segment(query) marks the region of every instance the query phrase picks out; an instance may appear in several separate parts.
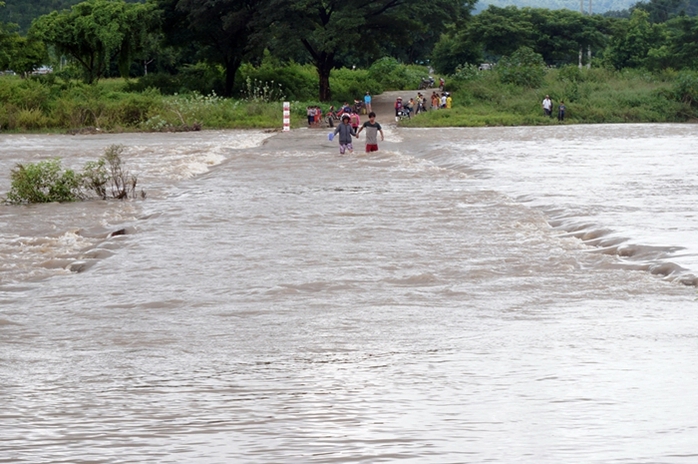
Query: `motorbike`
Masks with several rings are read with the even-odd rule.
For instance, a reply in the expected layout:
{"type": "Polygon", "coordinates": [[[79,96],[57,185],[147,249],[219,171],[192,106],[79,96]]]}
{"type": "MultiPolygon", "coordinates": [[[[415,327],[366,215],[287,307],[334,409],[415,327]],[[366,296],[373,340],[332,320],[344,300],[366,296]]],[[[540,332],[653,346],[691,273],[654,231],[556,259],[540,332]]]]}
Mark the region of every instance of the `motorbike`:
{"type": "Polygon", "coordinates": [[[335,110],[334,106],[331,106],[328,110],[325,116],[325,120],[328,126],[330,127],[334,127],[335,123],[335,121],[339,121],[340,117],[339,113],[335,110]]]}
{"type": "Polygon", "coordinates": [[[424,90],[433,87],[435,83],[434,79],[430,77],[431,78],[422,78],[418,90],[424,90]]]}
{"type": "Polygon", "coordinates": [[[362,111],[364,104],[363,102],[356,100],[355,99],[354,105],[352,111],[357,114],[365,114],[365,111],[362,111]]]}
{"type": "Polygon", "coordinates": [[[396,121],[402,121],[400,120],[410,119],[410,110],[407,108],[403,108],[397,111],[396,121]]]}

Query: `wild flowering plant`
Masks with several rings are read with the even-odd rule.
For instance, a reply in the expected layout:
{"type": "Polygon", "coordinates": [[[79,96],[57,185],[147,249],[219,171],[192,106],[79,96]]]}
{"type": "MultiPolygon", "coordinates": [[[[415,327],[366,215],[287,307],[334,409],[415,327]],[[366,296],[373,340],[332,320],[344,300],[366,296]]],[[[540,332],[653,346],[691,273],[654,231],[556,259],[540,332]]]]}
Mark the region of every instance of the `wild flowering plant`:
{"type": "Polygon", "coordinates": [[[159,131],[182,130],[189,130],[200,128],[206,115],[210,113],[212,109],[223,105],[230,102],[213,91],[208,95],[203,95],[197,92],[184,95],[175,94],[164,101],[164,106],[165,112],[162,114],[156,114],[143,123],[143,127],[148,130],[159,131]]]}
{"type": "Polygon", "coordinates": [[[244,87],[241,91],[241,99],[254,102],[266,102],[281,101],[286,98],[282,88],[282,85],[278,83],[276,85],[273,80],[268,82],[255,79],[253,80],[247,77],[244,87]]]}

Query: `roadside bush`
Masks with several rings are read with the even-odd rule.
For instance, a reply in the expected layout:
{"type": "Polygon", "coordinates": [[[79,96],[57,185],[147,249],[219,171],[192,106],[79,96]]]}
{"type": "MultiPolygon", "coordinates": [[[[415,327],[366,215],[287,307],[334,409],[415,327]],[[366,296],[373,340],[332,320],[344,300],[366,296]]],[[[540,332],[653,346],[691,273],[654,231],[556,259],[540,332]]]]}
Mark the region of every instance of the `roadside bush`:
{"type": "Polygon", "coordinates": [[[22,109],[17,112],[15,116],[14,127],[26,130],[34,130],[49,126],[49,119],[38,109],[22,109]]]}
{"type": "Polygon", "coordinates": [[[54,118],[55,123],[58,127],[73,128],[78,128],[87,125],[87,120],[89,116],[89,112],[82,101],[79,101],[67,95],[56,100],[53,104],[52,114],[54,118]]]}
{"type": "Polygon", "coordinates": [[[582,70],[578,66],[572,65],[568,65],[560,68],[556,71],[557,76],[557,80],[564,82],[574,82],[572,83],[583,82],[584,78],[582,70]]]}
{"type": "Polygon", "coordinates": [[[473,64],[469,63],[465,63],[457,66],[454,73],[452,77],[455,79],[463,81],[471,81],[477,79],[481,77],[481,72],[477,66],[473,64]]]}
{"type": "Polygon", "coordinates": [[[428,69],[424,66],[410,65],[405,65],[391,57],[384,57],[373,63],[369,69],[369,76],[381,84],[387,90],[398,90],[415,88],[419,85],[421,78],[425,77],[428,73],[428,69]]]}
{"type": "Polygon", "coordinates": [[[356,99],[362,100],[366,92],[373,94],[377,94],[383,92],[383,87],[380,82],[374,79],[369,71],[365,70],[355,70],[344,68],[333,70],[330,80],[330,85],[332,90],[333,100],[344,102],[352,102],[356,99]]]}
{"type": "Polygon", "coordinates": [[[675,99],[685,104],[692,106],[698,106],[698,73],[693,71],[684,71],[677,74],[673,89],[675,99]]]}
{"type": "Polygon", "coordinates": [[[502,83],[508,83],[531,88],[540,86],[545,76],[545,63],[541,55],[535,52],[529,47],[520,47],[510,56],[501,58],[495,69],[502,83]]]}
{"type": "Polygon", "coordinates": [[[161,93],[165,95],[171,95],[183,91],[182,85],[179,79],[175,76],[167,74],[156,73],[152,73],[134,80],[130,80],[125,86],[125,91],[130,92],[142,92],[148,89],[156,89],[161,93]]]}
{"type": "Polygon", "coordinates": [[[159,90],[162,95],[173,95],[178,93],[197,92],[204,94],[213,92],[222,93],[224,88],[223,79],[223,73],[221,69],[202,63],[198,63],[193,65],[187,65],[176,75],[153,73],[141,77],[136,80],[131,80],[126,83],[123,88],[125,92],[142,92],[150,88],[159,90]]]}
{"type": "Polygon", "coordinates": [[[161,107],[160,102],[160,93],[153,89],[150,89],[140,94],[130,94],[124,99],[118,100],[114,105],[114,118],[117,123],[127,126],[137,126],[147,120],[152,112],[156,112],[161,107]]]}
{"type": "Polygon", "coordinates": [[[246,99],[250,92],[250,83],[260,82],[269,86],[271,82],[288,100],[308,100],[317,96],[318,82],[317,71],[310,65],[303,66],[295,63],[290,63],[286,65],[277,65],[272,62],[264,62],[259,68],[248,63],[241,66],[236,77],[234,95],[241,95],[246,99]]]}
{"type": "Polygon", "coordinates": [[[369,68],[369,75],[374,79],[379,81],[385,76],[397,71],[401,66],[400,62],[396,58],[390,57],[384,57],[374,62],[369,68]]]}

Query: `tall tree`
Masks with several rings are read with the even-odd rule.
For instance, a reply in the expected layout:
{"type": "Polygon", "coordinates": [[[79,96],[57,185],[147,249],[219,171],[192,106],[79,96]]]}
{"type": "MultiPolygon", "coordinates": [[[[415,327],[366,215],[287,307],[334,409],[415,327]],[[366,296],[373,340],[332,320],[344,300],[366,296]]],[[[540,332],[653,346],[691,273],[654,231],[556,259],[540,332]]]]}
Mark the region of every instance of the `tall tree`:
{"type": "Polygon", "coordinates": [[[448,24],[456,23],[469,14],[476,0],[432,0],[428,3],[421,0],[269,0],[269,7],[261,17],[271,23],[263,32],[278,44],[299,43],[305,48],[317,70],[319,81],[319,97],[322,102],[332,98],[329,79],[331,70],[337,67],[339,56],[350,54],[362,56],[364,61],[369,63],[382,56],[382,52],[391,46],[406,49],[418,44],[424,32],[430,33],[435,41],[448,24]]]}
{"type": "Polygon", "coordinates": [[[103,77],[112,61],[117,60],[122,75],[127,75],[130,64],[134,55],[143,45],[147,33],[156,23],[157,18],[153,4],[132,4],[119,0],[89,0],[73,6],[70,11],[54,12],[36,19],[30,29],[30,34],[55,47],[57,52],[69,56],[82,66],[85,81],[91,83],[103,77]]]}
{"type": "Polygon", "coordinates": [[[534,36],[534,50],[542,55],[547,64],[563,64],[572,63],[578,60],[578,50],[590,47],[596,51],[605,47],[610,30],[607,24],[610,20],[597,15],[591,16],[574,11],[564,9],[560,10],[552,10],[537,8],[524,8],[523,12],[527,15],[536,32],[534,36]]]}
{"type": "Polygon", "coordinates": [[[698,70],[698,18],[695,17],[679,16],[667,22],[668,33],[669,35],[667,42],[670,48],[669,54],[674,61],[672,65],[675,69],[687,68],[689,69],[698,70]]]}
{"type": "Polygon", "coordinates": [[[605,52],[605,59],[618,69],[629,67],[634,68],[651,66],[653,60],[648,60],[648,54],[653,49],[657,49],[666,43],[666,28],[661,24],[651,24],[649,20],[649,14],[643,10],[635,9],[629,20],[625,20],[614,35],[605,52]]]}
{"type": "Polygon", "coordinates": [[[481,55],[494,59],[510,55],[523,46],[531,48],[534,52],[541,55],[547,64],[561,64],[573,62],[577,58],[579,48],[589,46],[597,50],[604,47],[608,37],[611,33],[609,23],[613,20],[599,16],[590,16],[568,10],[552,10],[540,8],[519,8],[512,6],[501,8],[491,5],[488,9],[473,17],[463,29],[453,29],[438,42],[433,53],[436,67],[443,71],[452,72],[458,64],[463,64],[481,55]]]}
{"type": "Polygon", "coordinates": [[[523,46],[534,48],[536,31],[527,13],[514,6],[502,8],[491,5],[486,10],[475,16],[468,26],[468,36],[471,42],[479,42],[485,49],[487,53],[496,56],[510,55],[523,46]]]}
{"type": "Polygon", "coordinates": [[[666,22],[670,17],[675,15],[683,7],[687,6],[685,0],[651,0],[647,2],[639,2],[635,4],[634,8],[643,10],[649,13],[649,20],[653,23],[659,23],[666,22]]]}
{"type": "Polygon", "coordinates": [[[254,30],[255,20],[264,4],[264,0],[158,0],[158,4],[164,14],[164,30],[169,43],[183,48],[195,43],[199,59],[215,64],[221,64],[225,70],[225,96],[231,96],[233,88],[235,76],[243,60],[250,51],[250,38],[254,30]]]}
{"type": "MultiPolygon", "coordinates": [[[[0,70],[10,69],[25,76],[41,65],[47,59],[46,48],[44,44],[34,38],[22,37],[17,31],[19,27],[15,24],[7,24],[0,22],[0,70]]],[[[5,3],[0,0],[0,8],[4,7],[5,3]]]]}
{"type": "MultiPolygon", "coordinates": [[[[44,15],[49,14],[53,11],[69,10],[74,5],[85,0],[10,0],[6,3],[6,7],[0,10],[0,22],[9,22],[17,24],[19,28],[18,32],[23,35],[27,33],[33,20],[44,15]]],[[[129,3],[141,3],[145,0],[123,0],[129,3]]]]}

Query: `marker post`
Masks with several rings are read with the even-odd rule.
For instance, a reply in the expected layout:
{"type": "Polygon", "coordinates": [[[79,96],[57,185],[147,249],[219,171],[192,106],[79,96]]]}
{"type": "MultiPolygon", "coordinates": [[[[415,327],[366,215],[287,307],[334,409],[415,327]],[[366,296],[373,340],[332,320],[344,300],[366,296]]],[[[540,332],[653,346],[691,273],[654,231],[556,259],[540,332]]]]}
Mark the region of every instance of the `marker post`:
{"type": "Polygon", "coordinates": [[[285,132],[290,131],[290,102],[284,102],[283,105],[283,131],[285,132]]]}

